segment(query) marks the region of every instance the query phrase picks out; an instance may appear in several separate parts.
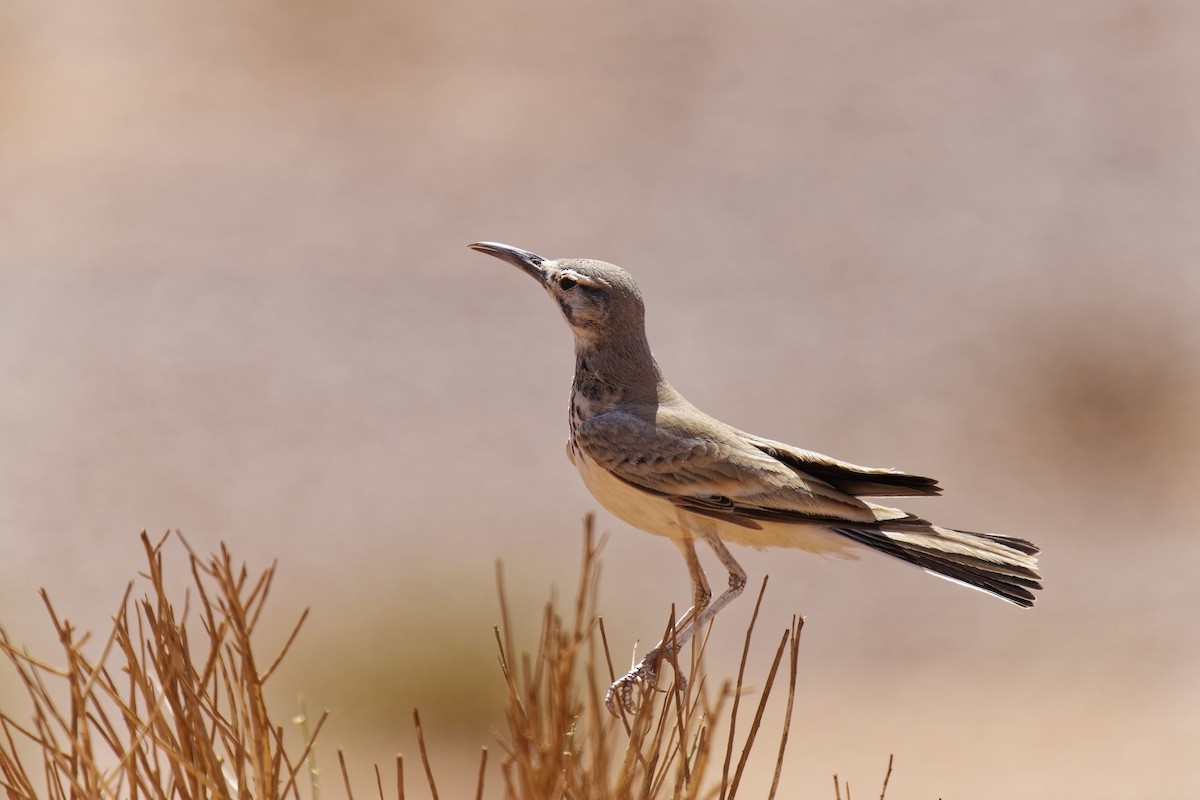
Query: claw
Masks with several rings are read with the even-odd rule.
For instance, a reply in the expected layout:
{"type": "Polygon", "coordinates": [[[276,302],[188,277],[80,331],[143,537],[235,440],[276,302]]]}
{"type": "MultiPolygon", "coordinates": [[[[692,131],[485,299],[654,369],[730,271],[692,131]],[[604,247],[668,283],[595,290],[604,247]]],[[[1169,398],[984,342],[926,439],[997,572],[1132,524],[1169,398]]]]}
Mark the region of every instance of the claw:
{"type": "Polygon", "coordinates": [[[686,692],[688,684],[688,680],[685,674],[680,671],[676,670],[675,677],[675,688],[679,693],[681,697],[686,697],[686,692]]]}
{"type": "Polygon", "coordinates": [[[624,676],[615,681],[606,693],[605,704],[611,714],[618,717],[624,712],[634,713],[638,705],[634,697],[634,689],[640,687],[647,687],[654,688],[657,684],[658,677],[655,664],[656,659],[650,660],[645,659],[624,676]]]}
{"type": "MultiPolygon", "coordinates": [[[[635,713],[638,706],[634,693],[635,688],[648,689],[656,689],[659,677],[657,668],[660,660],[660,654],[656,651],[651,651],[628,673],[613,683],[606,693],[605,704],[611,714],[618,717],[624,712],[635,713]]],[[[677,671],[675,680],[680,692],[686,691],[687,679],[683,673],[677,671]]]]}

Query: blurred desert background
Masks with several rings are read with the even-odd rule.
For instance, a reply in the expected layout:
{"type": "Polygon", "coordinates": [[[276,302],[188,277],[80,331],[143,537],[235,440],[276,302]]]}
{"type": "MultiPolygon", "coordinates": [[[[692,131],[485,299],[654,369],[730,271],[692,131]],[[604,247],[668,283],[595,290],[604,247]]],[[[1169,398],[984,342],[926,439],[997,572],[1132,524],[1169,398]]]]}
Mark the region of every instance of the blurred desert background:
{"type": "MultiPolygon", "coordinates": [[[[275,649],[305,605],[313,614],[273,687],[285,719],[299,694],[334,713],[318,745],[332,794],[341,791],[333,748],[345,747],[365,797],[371,763],[416,755],[410,709],[420,707],[444,796],[463,796],[501,718],[502,683],[495,656],[494,561],[504,561],[517,621],[531,647],[551,585],[570,595],[579,563],[582,516],[596,506],[563,456],[572,343],[556,309],[526,276],[465,246],[489,238],[555,257],[596,257],[628,267],[647,296],[649,337],[670,380],[698,406],[742,428],[854,461],[938,476],[947,494],[907,505],[945,524],[1022,536],[1042,545],[1046,591],[1030,613],[876,557],[844,563],[781,551],[738,553],[752,580],[772,575],[751,672],[761,674],[793,612],[806,614],[796,715],[781,796],[832,797],[832,772],[870,795],[895,753],[889,798],[1180,798],[1200,796],[1200,545],[1194,509],[1200,457],[1200,5],[1184,2],[973,2],[525,3],[521,2],[43,3],[0,5],[0,626],[39,653],[55,653],[38,587],[79,627],[102,629],[144,558],[136,535],[179,529],[202,554],[224,541],[256,570],[278,558],[275,649]]],[[[598,528],[609,532],[600,602],[617,655],[655,640],[671,604],[689,600],[687,571],[674,547],[599,513],[598,528]]],[[[710,672],[731,675],[754,600],[748,594],[722,614],[710,648],[710,672]]],[[[23,702],[0,669],[0,704],[23,702]]]]}

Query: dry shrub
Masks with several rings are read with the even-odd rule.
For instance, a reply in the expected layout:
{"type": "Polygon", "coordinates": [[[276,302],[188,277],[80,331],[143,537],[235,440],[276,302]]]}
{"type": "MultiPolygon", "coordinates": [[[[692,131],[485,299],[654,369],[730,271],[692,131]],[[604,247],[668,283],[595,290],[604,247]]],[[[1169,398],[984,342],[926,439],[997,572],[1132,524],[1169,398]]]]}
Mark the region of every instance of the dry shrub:
{"type": "Polygon", "coordinates": [[[142,534],[148,565],[149,595],[131,604],[132,582],[127,587],[99,656],[93,661],[84,651],[90,635],[78,636],[70,623],[60,618],[44,590],[42,596],[64,653],[65,664],[55,667],[15,646],[0,628],[0,652],[7,656],[34,706],[29,726],[0,711],[0,783],[10,800],[42,798],[180,798],[299,798],[298,784],[307,749],[290,757],[283,746],[283,727],[270,718],[262,689],[287,651],[307,613],[303,614],[281,652],[263,670],[250,643],[274,577],[274,565],[252,582],[245,567],[236,569],[225,547],[205,561],[187,549],[202,636],[198,644],[188,630],[190,591],[179,613],[170,600],[162,568],[162,540],[155,544],[142,534]]]}
{"type": "MultiPolygon", "coordinates": [[[[0,652],[9,659],[33,706],[27,723],[0,709],[0,786],[8,800],[142,798],[318,798],[313,746],[326,715],[310,729],[304,716],[289,721],[301,725],[300,745],[290,748],[263,697],[263,687],[283,659],[308,613],[304,611],[281,651],[263,669],[251,643],[275,573],[275,564],[251,580],[246,566],[236,567],[226,547],[202,560],[178,537],[187,553],[191,579],[181,611],[171,602],[162,567],[165,536],[155,544],[142,534],[148,564],[146,596],[131,603],[134,583],[127,587],[109,633],[94,660],[84,652],[89,640],[61,618],[44,592],[42,596],[66,661],[57,667],[14,645],[0,628],[0,652]]],[[[535,652],[518,653],[500,571],[497,567],[502,624],[495,630],[502,676],[507,685],[507,731],[495,734],[504,752],[499,771],[503,796],[515,800],[597,800],[613,798],[735,798],[751,753],[762,733],[762,718],[785,655],[788,659],[785,719],[778,736],[770,797],[775,795],[786,749],[796,684],[799,636],[804,621],[797,616],[783,633],[748,722],[739,719],[742,703],[754,695],[744,687],[746,660],[766,583],[765,579],[748,628],[737,678],[712,689],[704,668],[704,637],[686,650],[686,665],[662,665],[661,673],[682,667],[690,678],[685,688],[643,689],[637,713],[614,719],[600,700],[615,675],[603,624],[595,609],[601,544],[594,541],[591,516],[586,520],[581,574],[568,619],[563,620],[553,596],[544,608],[535,652]]],[[[426,785],[435,799],[439,796],[418,714],[413,713],[426,785]]],[[[404,800],[404,760],[397,756],[394,793],[404,800]]],[[[487,747],[482,750],[476,796],[485,797],[487,747]]],[[[347,798],[353,798],[342,752],[338,751],[347,798]]],[[[376,767],[376,789],[380,800],[389,794],[376,767]]]]}
{"type": "MultiPolygon", "coordinates": [[[[610,798],[733,798],[738,791],[750,753],[760,732],[762,718],[783,657],[789,655],[788,684],[784,727],[779,739],[771,797],[775,794],[783,761],[796,684],[799,636],[803,620],[797,616],[783,633],[752,718],[744,734],[737,732],[747,654],[766,583],[765,579],[747,630],[738,677],[711,692],[703,661],[704,637],[696,647],[686,648],[687,663],[660,667],[660,675],[682,668],[689,679],[681,692],[677,682],[664,691],[643,688],[637,713],[615,720],[600,701],[615,674],[602,619],[596,614],[595,601],[599,577],[599,545],[594,544],[591,517],[586,518],[583,562],[570,620],[564,621],[552,599],[545,608],[536,652],[514,663],[513,631],[499,574],[502,626],[497,631],[501,664],[508,687],[506,710],[509,731],[500,739],[506,753],[502,768],[506,797],[524,800],[606,800],[610,798]]],[[[668,623],[664,636],[669,636],[674,624],[668,623]]]]}

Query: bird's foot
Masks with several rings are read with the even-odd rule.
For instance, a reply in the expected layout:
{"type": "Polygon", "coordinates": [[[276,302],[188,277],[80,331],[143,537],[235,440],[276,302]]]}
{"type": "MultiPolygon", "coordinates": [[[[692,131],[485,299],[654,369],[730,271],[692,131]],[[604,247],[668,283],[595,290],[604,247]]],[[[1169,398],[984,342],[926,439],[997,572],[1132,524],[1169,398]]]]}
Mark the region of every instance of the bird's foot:
{"type": "MultiPolygon", "coordinates": [[[[660,663],[667,659],[657,650],[652,650],[632,669],[625,675],[615,681],[606,693],[605,704],[610,713],[619,717],[623,711],[633,713],[637,710],[641,697],[640,693],[635,699],[635,689],[650,690],[656,689],[659,677],[658,670],[660,663]]],[[[686,676],[676,668],[675,682],[677,690],[681,693],[685,691],[687,684],[686,676]]]]}

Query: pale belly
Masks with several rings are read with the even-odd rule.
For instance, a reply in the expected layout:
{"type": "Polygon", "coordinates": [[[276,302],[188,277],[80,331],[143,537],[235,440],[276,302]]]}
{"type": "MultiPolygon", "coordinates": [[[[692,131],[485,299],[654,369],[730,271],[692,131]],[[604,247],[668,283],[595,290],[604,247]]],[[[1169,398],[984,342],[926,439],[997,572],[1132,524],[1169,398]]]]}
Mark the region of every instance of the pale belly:
{"type": "Polygon", "coordinates": [[[665,498],[641,490],[617,478],[583,454],[578,454],[570,458],[577,468],[585,485],[605,509],[630,525],[652,534],[674,538],[694,538],[704,527],[713,530],[722,541],[759,548],[772,547],[796,548],[816,553],[853,557],[856,544],[818,524],[760,522],[761,529],[754,529],[683,510],[665,498]]]}

